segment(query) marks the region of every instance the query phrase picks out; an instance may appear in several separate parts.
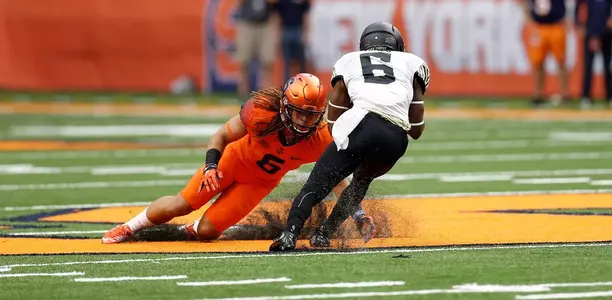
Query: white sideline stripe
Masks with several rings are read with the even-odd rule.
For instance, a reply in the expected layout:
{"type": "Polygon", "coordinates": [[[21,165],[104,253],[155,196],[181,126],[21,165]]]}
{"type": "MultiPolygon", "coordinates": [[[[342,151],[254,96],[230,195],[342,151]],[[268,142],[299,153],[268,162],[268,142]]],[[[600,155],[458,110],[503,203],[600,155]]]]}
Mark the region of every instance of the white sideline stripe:
{"type": "Polygon", "coordinates": [[[182,286],[211,286],[232,285],[236,285],[259,284],[265,283],[282,282],[287,282],[292,280],[287,277],[281,277],[279,278],[263,278],[255,279],[239,280],[217,281],[188,282],[177,282],[177,285],[182,286]]]}
{"type": "Polygon", "coordinates": [[[164,280],[169,280],[186,279],[188,275],[176,275],[174,276],[160,276],[138,277],[130,277],[132,276],[124,277],[112,277],[90,278],[76,278],[72,281],[79,282],[106,282],[129,281],[141,281],[164,280]]]}
{"type": "MultiPolygon", "coordinates": [[[[612,193],[612,189],[574,189],[570,190],[545,190],[511,191],[489,192],[474,192],[452,193],[435,193],[413,194],[401,194],[369,197],[365,200],[388,199],[403,199],[426,198],[453,198],[466,197],[489,196],[510,196],[533,195],[545,195],[568,194],[605,194],[612,193]]],[[[83,204],[49,205],[21,206],[13,207],[3,207],[3,211],[43,210],[57,209],[90,208],[119,207],[136,206],[148,206],[152,202],[123,202],[121,203],[105,203],[83,204]]]]}
{"type": "Polygon", "coordinates": [[[104,233],[107,231],[101,230],[92,230],[90,231],[69,231],[47,232],[31,232],[9,233],[5,235],[12,236],[36,236],[55,235],[76,234],[81,234],[104,233]]]}
{"type": "Polygon", "coordinates": [[[409,156],[401,158],[398,162],[405,163],[416,163],[420,164],[427,163],[447,163],[470,162],[500,162],[523,161],[543,161],[566,160],[581,160],[604,159],[612,158],[612,152],[570,152],[566,153],[532,153],[510,154],[498,154],[476,155],[466,155],[422,156],[409,156]]]}
{"type": "Polygon", "coordinates": [[[104,188],[108,188],[115,187],[119,188],[124,187],[130,188],[131,187],[140,187],[163,186],[177,186],[186,184],[186,180],[153,180],[149,181],[117,181],[95,182],[86,182],[64,183],[34,184],[18,184],[0,185],[0,191],[32,190],[52,190],[75,189],[104,188]]]}
{"type": "Polygon", "coordinates": [[[590,292],[561,293],[551,294],[543,294],[523,295],[519,295],[515,296],[515,299],[520,300],[532,300],[555,299],[571,299],[586,298],[603,297],[612,296],[612,290],[608,291],[590,292]]]}
{"type": "Polygon", "coordinates": [[[11,270],[11,268],[9,268],[3,267],[5,268],[0,268],[0,272],[10,272],[11,270]]]}
{"type": "Polygon", "coordinates": [[[367,287],[396,286],[403,285],[406,283],[403,281],[374,281],[372,282],[344,282],[332,283],[310,284],[284,285],[286,289],[304,289],[327,288],[350,288],[367,287]]]}
{"type": "Polygon", "coordinates": [[[66,273],[20,273],[4,274],[0,274],[0,278],[21,277],[51,277],[72,276],[81,276],[85,274],[82,272],[68,272],[66,273]]]}
{"type": "Polygon", "coordinates": [[[77,265],[102,264],[129,263],[134,262],[149,262],[158,263],[164,261],[198,260],[219,259],[232,259],[255,258],[260,259],[265,258],[288,257],[302,257],[321,256],[344,255],[367,255],[374,254],[417,253],[442,252],[467,251],[509,250],[514,249],[573,248],[592,247],[610,247],[612,245],[609,241],[604,243],[589,243],[567,244],[550,244],[528,245],[515,245],[460,247],[419,248],[402,249],[368,250],[362,250],[350,252],[345,251],[335,252],[290,253],[278,254],[269,253],[255,254],[220,255],[212,256],[182,256],[162,258],[157,259],[153,258],[129,259],[117,260],[100,260],[78,261],[51,263],[23,264],[16,264],[0,266],[0,268],[35,267],[77,265]]]}
{"type": "Polygon", "coordinates": [[[570,178],[534,178],[522,179],[518,179],[512,180],[516,184],[561,184],[584,183],[590,183],[591,179],[588,177],[572,177],[570,178]]]}

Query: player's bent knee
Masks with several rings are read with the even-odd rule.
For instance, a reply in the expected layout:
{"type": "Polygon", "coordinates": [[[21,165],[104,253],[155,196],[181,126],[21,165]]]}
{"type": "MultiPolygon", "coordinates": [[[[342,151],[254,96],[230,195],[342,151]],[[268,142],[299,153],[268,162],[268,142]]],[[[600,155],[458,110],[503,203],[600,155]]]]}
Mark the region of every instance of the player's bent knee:
{"type": "Polygon", "coordinates": [[[201,220],[198,225],[197,233],[200,240],[207,241],[209,241],[217,239],[221,234],[211,222],[204,216],[201,220]]]}
{"type": "Polygon", "coordinates": [[[186,215],[194,211],[194,210],[188,202],[186,202],[180,194],[176,195],[175,195],[173,200],[169,206],[167,210],[171,210],[175,215],[180,216],[186,215]]]}

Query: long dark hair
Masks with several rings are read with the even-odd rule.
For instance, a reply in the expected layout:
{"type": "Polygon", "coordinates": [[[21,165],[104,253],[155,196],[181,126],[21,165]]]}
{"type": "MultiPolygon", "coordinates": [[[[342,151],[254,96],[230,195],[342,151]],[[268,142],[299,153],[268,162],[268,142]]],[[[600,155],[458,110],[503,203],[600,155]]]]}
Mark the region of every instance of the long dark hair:
{"type": "Polygon", "coordinates": [[[282,89],[279,85],[275,87],[271,87],[252,92],[251,94],[251,98],[255,106],[271,112],[276,112],[275,116],[268,122],[269,126],[257,132],[257,136],[265,136],[278,131],[282,129],[284,125],[280,115],[280,110],[281,100],[284,94],[282,89]]]}

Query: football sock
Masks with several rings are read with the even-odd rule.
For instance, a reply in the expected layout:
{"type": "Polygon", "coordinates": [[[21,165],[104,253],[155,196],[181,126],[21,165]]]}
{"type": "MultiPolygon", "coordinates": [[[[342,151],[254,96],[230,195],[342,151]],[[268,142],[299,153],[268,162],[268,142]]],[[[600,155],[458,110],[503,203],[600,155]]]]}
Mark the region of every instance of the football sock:
{"type": "Polygon", "coordinates": [[[137,231],[146,228],[154,226],[156,224],[151,223],[147,217],[146,214],[148,208],[147,208],[140,213],[129,221],[125,223],[132,231],[137,231]]]}
{"type": "Polygon", "coordinates": [[[356,220],[357,220],[361,217],[367,214],[365,212],[361,207],[353,214],[353,219],[356,220]]]}
{"type": "Polygon", "coordinates": [[[193,224],[193,228],[195,233],[197,234],[198,232],[198,227],[201,219],[198,219],[194,221],[193,224]]]}

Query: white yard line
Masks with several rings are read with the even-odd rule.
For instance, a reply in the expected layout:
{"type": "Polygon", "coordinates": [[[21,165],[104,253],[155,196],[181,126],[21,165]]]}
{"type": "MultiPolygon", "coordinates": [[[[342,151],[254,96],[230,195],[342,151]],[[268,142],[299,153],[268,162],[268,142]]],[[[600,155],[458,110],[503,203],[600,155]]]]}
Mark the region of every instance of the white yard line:
{"type": "Polygon", "coordinates": [[[115,181],[93,182],[54,183],[44,184],[18,184],[0,185],[0,191],[36,190],[54,190],[77,189],[106,188],[122,188],[145,187],[172,186],[186,185],[186,180],[152,180],[150,181],[115,181]]]}
{"type": "Polygon", "coordinates": [[[612,296],[612,290],[610,291],[586,292],[563,293],[549,294],[541,294],[523,295],[519,295],[515,296],[515,299],[520,300],[533,300],[556,299],[570,299],[589,298],[604,297],[608,297],[612,296]]]}
{"type": "MultiPolygon", "coordinates": [[[[476,293],[503,293],[514,292],[512,291],[474,291],[466,290],[444,289],[430,289],[428,290],[410,290],[381,292],[356,292],[334,293],[306,294],[297,295],[275,296],[249,297],[214,298],[203,298],[199,300],[291,300],[314,299],[329,299],[352,298],[381,297],[403,296],[420,295],[451,294],[476,293]]],[[[516,292],[522,292],[517,290],[516,292]]]]}
{"type": "Polygon", "coordinates": [[[253,279],[237,280],[215,281],[186,282],[177,282],[177,285],[182,286],[214,286],[235,285],[239,285],[262,284],[266,283],[287,282],[292,280],[287,277],[282,277],[278,278],[263,278],[253,279]]]}
{"type": "Polygon", "coordinates": [[[129,136],[173,136],[196,137],[206,137],[210,136],[218,130],[224,124],[169,124],[165,125],[94,125],[64,126],[14,126],[10,128],[9,133],[14,136],[21,137],[106,137],[129,136]]]}
{"type": "Polygon", "coordinates": [[[587,183],[591,183],[591,179],[588,177],[567,177],[565,178],[535,178],[517,179],[513,180],[513,183],[518,184],[568,184],[587,183]]]}
{"type": "MultiPolygon", "coordinates": [[[[492,149],[542,147],[582,147],[590,145],[606,145],[612,142],[608,142],[600,140],[587,140],[570,143],[566,141],[552,140],[531,140],[525,139],[509,140],[469,140],[449,141],[447,136],[439,140],[420,140],[412,144],[409,148],[415,151],[425,150],[430,151],[465,150],[492,149]]],[[[181,148],[174,149],[140,149],[136,150],[76,151],[27,152],[11,153],[7,153],[3,154],[3,158],[29,160],[72,159],[99,158],[118,158],[169,157],[204,157],[205,149],[181,148]]],[[[462,136],[458,133],[451,136],[462,136]]],[[[548,138],[545,135],[541,138],[548,138]]],[[[517,133],[515,136],[520,137],[517,133]]]]}
{"type": "Polygon", "coordinates": [[[4,268],[0,268],[0,272],[9,272],[13,269],[5,267],[4,268]]]}
{"type": "Polygon", "coordinates": [[[474,283],[470,284],[456,285],[452,287],[455,289],[471,289],[475,290],[482,289],[510,289],[526,287],[536,287],[553,288],[576,287],[583,287],[606,286],[612,286],[612,281],[606,281],[604,282],[579,282],[557,283],[529,284],[521,285],[509,285],[487,284],[480,284],[474,283]]]}
{"type": "MultiPolygon", "coordinates": [[[[512,293],[543,292],[550,291],[550,287],[544,284],[540,285],[487,285],[469,284],[455,286],[451,289],[406,290],[399,291],[377,292],[355,292],[333,293],[306,294],[296,295],[277,296],[245,297],[217,298],[205,298],[200,300],[286,300],[348,298],[381,297],[420,295],[447,294],[482,293],[512,293]]],[[[568,299],[583,298],[612,296],[612,291],[604,291],[600,292],[590,292],[570,293],[548,294],[518,295],[514,299],[521,300],[560,299],[568,299]]]]}
{"type": "MultiPolygon", "coordinates": [[[[43,174],[88,174],[101,176],[106,175],[111,175],[156,174],[166,176],[190,176],[200,167],[200,163],[172,163],[170,164],[115,165],[69,166],[70,167],[52,166],[38,166],[30,164],[6,164],[0,165],[0,175],[20,175],[43,174]]],[[[470,172],[439,172],[431,173],[385,174],[380,178],[392,180],[440,179],[445,177],[449,181],[453,181],[452,177],[481,177],[485,178],[499,176],[536,176],[540,177],[547,176],[599,175],[608,175],[612,174],[612,169],[603,169],[595,168],[593,169],[538,170],[521,170],[470,172]]],[[[288,173],[286,177],[302,177],[306,179],[310,172],[295,170],[288,173]]]]}
{"type": "MultiPolygon", "coordinates": [[[[510,196],[533,195],[545,195],[568,194],[605,194],[612,193],[612,189],[573,189],[569,190],[533,190],[511,191],[489,192],[473,192],[451,193],[434,193],[412,194],[401,194],[378,196],[369,197],[368,199],[404,199],[427,198],[454,198],[467,197],[490,196],[510,196]]],[[[0,207],[3,211],[45,210],[58,209],[100,208],[109,207],[148,206],[151,202],[122,202],[120,203],[103,203],[81,204],[49,205],[19,206],[0,207]]]]}
{"type": "Polygon", "coordinates": [[[545,286],[541,285],[499,285],[477,284],[465,284],[452,286],[454,290],[458,290],[478,292],[478,291],[489,292],[541,292],[550,291],[550,287],[545,286]]]}
{"type": "Polygon", "coordinates": [[[612,180],[594,180],[590,182],[591,185],[600,186],[612,186],[612,180]]]}
{"type": "Polygon", "coordinates": [[[340,251],[301,253],[285,253],[277,254],[273,253],[251,254],[222,255],[202,256],[181,256],[158,258],[125,259],[117,260],[97,260],[75,261],[51,263],[16,264],[0,266],[0,268],[39,267],[54,266],[108,264],[118,264],[138,262],[145,262],[158,263],[166,261],[177,261],[226,259],[230,260],[254,258],[257,259],[287,257],[335,256],[354,255],[361,255],[407,253],[449,252],[479,251],[502,250],[525,249],[540,249],[547,248],[554,249],[573,248],[596,247],[611,247],[612,243],[603,242],[601,243],[552,244],[516,245],[457,247],[421,248],[372,250],[346,251],[340,251]]]}
{"type": "Polygon", "coordinates": [[[85,234],[93,234],[104,233],[107,231],[105,230],[90,230],[88,231],[65,231],[47,232],[43,231],[35,232],[28,232],[8,233],[5,235],[12,236],[43,236],[50,235],[48,236],[57,235],[78,234],[76,235],[85,234]]]}
{"type": "Polygon", "coordinates": [[[370,287],[393,286],[398,286],[406,284],[404,281],[373,281],[369,282],[342,282],[330,283],[308,284],[285,285],[286,289],[307,289],[330,288],[353,288],[370,287]]]}
{"type": "Polygon", "coordinates": [[[579,143],[583,141],[603,141],[608,143],[612,142],[612,132],[608,131],[602,132],[588,132],[566,131],[555,131],[550,133],[549,138],[553,140],[563,141],[567,141],[573,143],[579,143]]]}
{"type": "Polygon", "coordinates": [[[570,152],[566,153],[532,153],[510,154],[485,154],[463,155],[448,155],[426,156],[408,156],[404,157],[399,160],[400,163],[423,164],[430,163],[447,163],[478,162],[526,162],[531,161],[584,160],[591,160],[608,159],[612,158],[612,152],[570,152]]]}
{"type": "Polygon", "coordinates": [[[174,275],[172,276],[159,276],[137,277],[130,276],[124,277],[112,277],[90,278],[76,278],[72,280],[75,282],[107,282],[130,281],[143,281],[166,280],[171,280],[186,279],[188,275],[174,275]]]}
{"type": "Polygon", "coordinates": [[[4,157],[13,159],[34,160],[52,160],[65,159],[69,160],[74,159],[101,158],[117,158],[115,159],[128,158],[165,157],[202,157],[203,161],[205,154],[205,149],[178,148],[176,149],[150,149],[128,150],[89,151],[86,150],[82,151],[26,152],[10,154],[3,154],[4,157]]]}
{"type": "MultiPolygon", "coordinates": [[[[80,174],[84,173],[94,175],[156,174],[167,176],[184,176],[193,174],[201,164],[197,163],[173,163],[171,164],[162,164],[124,165],[72,166],[68,167],[52,166],[38,166],[30,164],[8,164],[0,165],[0,175],[5,174],[15,175],[48,174],[80,174]]],[[[384,180],[406,180],[429,179],[438,179],[451,182],[459,181],[463,178],[468,181],[482,181],[487,178],[491,178],[500,177],[510,179],[515,176],[535,176],[539,177],[548,176],[598,175],[608,175],[612,174],[612,169],[597,169],[577,169],[555,170],[532,170],[468,172],[442,172],[430,173],[386,174],[381,177],[384,180]]],[[[286,177],[299,177],[305,180],[310,173],[297,170],[288,173],[286,177]]]]}
{"type": "Polygon", "coordinates": [[[545,148],[552,147],[556,148],[565,147],[579,147],[583,148],[587,146],[599,146],[612,144],[612,142],[608,140],[604,141],[600,140],[590,141],[592,140],[586,140],[570,143],[566,141],[550,140],[492,140],[488,141],[454,141],[432,142],[416,142],[410,146],[412,151],[422,151],[420,150],[435,151],[464,150],[500,149],[513,149],[536,148],[545,148]]]}
{"type": "Polygon", "coordinates": [[[612,193],[612,189],[573,189],[569,190],[533,190],[511,191],[487,192],[474,192],[452,193],[434,193],[412,194],[402,194],[378,196],[372,198],[376,199],[402,199],[425,198],[457,198],[464,197],[497,196],[511,196],[534,195],[547,195],[570,194],[607,194],[612,193]]]}
{"type": "Polygon", "coordinates": [[[74,276],[81,276],[85,274],[86,273],[80,272],[67,272],[63,273],[18,273],[0,274],[0,278],[5,278],[24,277],[53,277],[74,276]]]}
{"type": "Polygon", "coordinates": [[[58,166],[38,166],[30,164],[6,164],[0,165],[0,175],[20,175],[43,174],[86,174],[103,176],[104,175],[122,175],[145,174],[159,174],[161,175],[178,170],[181,171],[187,170],[192,174],[200,167],[200,163],[172,163],[170,164],[123,165],[71,166],[66,167],[58,166]]]}
{"type": "Polygon", "coordinates": [[[147,206],[152,202],[123,202],[121,203],[103,203],[81,204],[53,205],[39,205],[29,206],[7,207],[2,208],[5,211],[13,211],[36,210],[41,210],[64,209],[71,209],[94,208],[116,207],[139,206],[147,206]]]}

